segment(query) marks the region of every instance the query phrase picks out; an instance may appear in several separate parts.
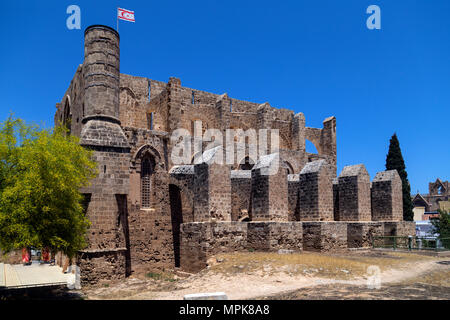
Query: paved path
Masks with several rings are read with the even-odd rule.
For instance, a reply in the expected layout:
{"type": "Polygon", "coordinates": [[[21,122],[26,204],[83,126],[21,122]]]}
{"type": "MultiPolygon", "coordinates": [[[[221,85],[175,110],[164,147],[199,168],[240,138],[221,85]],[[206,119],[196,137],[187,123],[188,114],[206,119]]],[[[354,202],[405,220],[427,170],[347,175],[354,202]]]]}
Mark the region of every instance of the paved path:
{"type": "Polygon", "coordinates": [[[5,285],[5,280],[4,267],[4,263],[0,263],[0,287],[4,287],[5,285]]]}
{"type": "Polygon", "coordinates": [[[7,289],[45,286],[66,285],[71,275],[62,273],[62,269],[57,266],[52,266],[44,264],[33,264],[28,266],[4,264],[0,264],[0,288],[3,287],[7,289]]]}

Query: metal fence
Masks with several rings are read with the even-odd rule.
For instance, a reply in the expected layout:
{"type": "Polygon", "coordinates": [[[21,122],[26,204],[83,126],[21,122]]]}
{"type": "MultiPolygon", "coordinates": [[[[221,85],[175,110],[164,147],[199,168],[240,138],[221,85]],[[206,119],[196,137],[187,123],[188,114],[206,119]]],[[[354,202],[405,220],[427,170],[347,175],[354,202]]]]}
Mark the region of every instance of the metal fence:
{"type": "Polygon", "coordinates": [[[372,239],[372,248],[390,248],[394,250],[398,249],[415,250],[424,250],[443,251],[450,250],[450,238],[446,238],[407,236],[374,236],[372,239]]]}

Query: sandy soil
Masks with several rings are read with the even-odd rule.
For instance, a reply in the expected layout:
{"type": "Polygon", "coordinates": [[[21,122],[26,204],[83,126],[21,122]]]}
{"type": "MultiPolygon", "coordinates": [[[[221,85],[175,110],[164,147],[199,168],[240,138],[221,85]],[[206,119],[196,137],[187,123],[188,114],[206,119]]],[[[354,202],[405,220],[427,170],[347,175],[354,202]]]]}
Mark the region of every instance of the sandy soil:
{"type": "Polygon", "coordinates": [[[450,298],[450,266],[439,262],[445,259],[407,254],[382,254],[369,252],[337,255],[312,254],[308,256],[304,254],[296,255],[257,254],[223,255],[213,258],[210,262],[210,268],[187,278],[169,282],[160,279],[158,283],[150,283],[145,279],[130,279],[120,285],[84,291],[86,299],[134,299],[138,300],[155,299],[173,300],[182,299],[185,294],[204,292],[225,292],[229,299],[360,299],[413,298],[450,298]],[[360,272],[370,266],[377,266],[380,271],[379,275],[380,285],[378,289],[374,286],[373,277],[374,273],[360,272]],[[411,289],[410,296],[404,288],[411,289]],[[335,261],[338,261],[337,267],[333,269],[335,261]],[[429,282],[424,284],[427,275],[429,282]]]}

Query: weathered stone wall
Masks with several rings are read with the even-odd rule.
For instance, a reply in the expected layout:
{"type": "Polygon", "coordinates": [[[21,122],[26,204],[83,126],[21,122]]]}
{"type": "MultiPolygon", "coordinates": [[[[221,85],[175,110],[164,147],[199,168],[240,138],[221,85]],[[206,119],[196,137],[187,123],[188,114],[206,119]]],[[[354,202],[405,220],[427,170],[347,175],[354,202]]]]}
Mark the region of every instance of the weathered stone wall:
{"type": "Polygon", "coordinates": [[[380,236],[384,236],[384,224],[381,222],[349,222],[347,226],[347,239],[349,248],[368,248],[372,246],[373,237],[380,236]]]}
{"type": "Polygon", "coordinates": [[[209,223],[196,222],[192,223],[182,224],[180,228],[181,233],[180,266],[185,272],[197,272],[203,269],[207,266],[206,262],[209,254],[210,230],[210,226],[209,223]]]}
{"type": "Polygon", "coordinates": [[[334,178],[336,176],[337,164],[337,157],[336,134],[336,117],[329,117],[323,121],[323,126],[321,138],[321,145],[322,155],[325,155],[327,162],[330,166],[330,172],[334,178]]]}
{"type": "Polygon", "coordinates": [[[247,234],[247,223],[241,222],[220,222],[216,223],[210,223],[211,237],[210,247],[209,254],[216,254],[224,252],[233,252],[242,251],[246,249],[247,234]]]}
{"type": "Polygon", "coordinates": [[[370,187],[370,178],[363,164],[360,165],[346,166],[338,177],[338,182],[339,186],[338,188],[339,208],[338,221],[371,221],[371,210],[370,187]]]}
{"type": "Polygon", "coordinates": [[[119,119],[119,98],[120,58],[119,35],[114,29],[103,26],[93,26],[87,28],[85,32],[85,54],[83,66],[83,75],[85,87],[84,103],[85,117],[103,115],[113,117],[119,119]]]}
{"type": "Polygon", "coordinates": [[[79,65],[73,78],[60,103],[56,103],[56,110],[54,120],[55,125],[65,125],[70,130],[70,134],[74,135],[78,137],[80,136],[82,128],[82,120],[85,116],[84,103],[84,88],[83,65],[79,65]]]}
{"type": "MultiPolygon", "coordinates": [[[[129,188],[129,178],[128,169],[130,160],[129,155],[126,151],[120,152],[113,152],[121,149],[116,149],[105,151],[94,151],[93,156],[94,160],[98,163],[98,176],[91,182],[91,186],[84,188],[80,191],[84,194],[85,200],[86,215],[91,223],[87,236],[89,245],[87,251],[100,250],[95,255],[97,258],[95,265],[100,268],[101,256],[104,256],[105,264],[112,263],[108,251],[115,250],[122,248],[127,248],[128,242],[128,227],[126,207],[126,198],[129,188]]],[[[98,271],[93,273],[88,264],[82,259],[80,263],[81,278],[82,282],[89,281],[91,284],[97,276],[105,275],[98,271]]],[[[126,277],[125,271],[119,274],[122,270],[121,267],[111,270],[117,272],[116,277],[126,277]]],[[[86,253],[87,260],[90,254],[86,253]]]]}
{"type": "Polygon", "coordinates": [[[192,127],[193,129],[193,122],[198,121],[202,121],[202,134],[209,128],[214,129],[221,129],[220,116],[220,109],[216,108],[215,104],[195,104],[182,108],[182,115],[181,120],[180,127],[189,130],[193,134],[192,127]]]}
{"type": "Polygon", "coordinates": [[[195,222],[194,213],[194,196],[195,188],[194,181],[195,183],[194,166],[192,165],[186,165],[182,166],[177,166],[173,167],[170,171],[170,185],[175,186],[179,189],[181,200],[182,223],[192,222],[195,222]]]}
{"type": "Polygon", "coordinates": [[[304,114],[300,112],[300,113],[295,114],[292,121],[292,148],[293,150],[297,150],[301,152],[303,159],[301,159],[305,164],[307,160],[306,157],[306,153],[305,130],[305,118],[304,114]]]}
{"type": "Polygon", "coordinates": [[[242,219],[249,218],[250,205],[251,193],[251,170],[232,170],[231,173],[231,221],[241,221],[242,219]]]}
{"type": "Polygon", "coordinates": [[[303,250],[302,239],[303,235],[302,222],[248,222],[247,249],[252,249],[258,251],[277,251],[280,249],[291,250],[299,252],[303,250]]]}
{"type": "Polygon", "coordinates": [[[280,166],[279,159],[279,154],[272,154],[261,158],[252,170],[252,202],[251,221],[288,221],[288,203],[287,172],[280,166]]]}
{"type": "Polygon", "coordinates": [[[329,172],[328,165],[325,160],[319,160],[307,163],[300,173],[299,182],[299,205],[300,221],[333,221],[333,190],[331,177],[329,172]]]}
{"type": "Polygon", "coordinates": [[[413,243],[414,246],[416,232],[415,229],[415,221],[401,221],[397,222],[391,221],[382,222],[384,228],[383,230],[384,234],[382,235],[388,238],[380,238],[375,241],[375,246],[383,246],[389,248],[395,248],[395,247],[404,249],[408,248],[409,239],[407,238],[411,235],[413,243]],[[395,237],[401,237],[399,238],[393,238],[395,237]]]}
{"type": "Polygon", "coordinates": [[[384,226],[384,236],[414,236],[416,235],[415,226],[415,222],[413,221],[398,221],[400,222],[386,221],[388,222],[383,222],[384,226]]]}
{"type": "Polygon", "coordinates": [[[80,268],[80,275],[81,285],[94,285],[103,280],[119,280],[125,278],[126,274],[127,264],[126,249],[119,249],[117,250],[103,250],[83,251],[78,255],[77,264],[80,268]]]}
{"type": "Polygon", "coordinates": [[[132,158],[128,165],[128,169],[130,173],[130,192],[128,198],[129,247],[133,271],[145,271],[156,269],[170,268],[174,266],[172,220],[170,210],[169,175],[167,168],[167,158],[166,154],[167,142],[166,135],[153,132],[148,130],[127,128],[126,133],[130,140],[132,158]],[[141,180],[142,160],[150,158],[154,164],[150,178],[151,184],[149,207],[142,207],[141,180]]]}
{"type": "MultiPolygon", "coordinates": [[[[168,156],[167,152],[168,144],[168,137],[167,133],[129,127],[124,127],[123,129],[130,146],[130,152],[131,156],[130,161],[128,164],[130,175],[130,182],[129,201],[131,208],[141,208],[141,202],[140,177],[142,160],[148,154],[155,162],[155,169],[168,172],[168,156]]],[[[159,198],[153,198],[153,202],[157,203],[159,202],[159,198]]]]}
{"type": "MultiPolygon", "coordinates": [[[[175,267],[180,261],[180,223],[215,220],[224,221],[244,219],[247,210],[248,219],[285,222],[298,219],[298,183],[287,180],[287,174],[299,173],[307,162],[315,157],[327,160],[331,168],[336,162],[335,118],[325,119],[323,129],[306,128],[303,114],[294,115],[292,110],[273,108],[267,103],[261,104],[234,99],[225,94],[215,94],[181,86],[180,79],[171,77],[167,83],[146,78],[120,74],[120,41],[118,33],[110,27],[92,25],[85,30],[85,59],[83,65],[79,66],[69,87],[57,107],[54,124],[61,122],[70,128],[70,133],[80,137],[80,144],[93,150],[99,173],[90,186],[81,190],[85,198],[86,213],[92,224],[87,236],[89,244],[79,261],[83,282],[93,283],[103,277],[123,277],[131,272],[175,267]],[[280,152],[280,170],[274,175],[263,176],[259,173],[250,177],[230,176],[230,166],[214,164],[185,167],[186,171],[174,167],[171,156],[173,142],[168,138],[175,129],[184,128],[191,132],[194,120],[203,120],[202,134],[208,128],[216,128],[224,132],[227,128],[244,129],[279,129],[280,150],[271,152],[280,152]],[[146,157],[152,161],[149,202],[143,200],[142,184],[143,161],[146,157]],[[318,148],[318,155],[306,154],[305,139],[311,139],[318,148]]],[[[191,232],[194,242],[188,251],[204,250],[194,244],[215,242],[210,246],[224,250],[241,246],[240,237],[247,239],[246,227],[231,224],[224,227],[211,227],[205,241],[195,229],[191,232]],[[239,233],[238,239],[229,238],[239,233]]],[[[300,224],[268,224],[269,238],[283,247],[298,246],[300,224]]],[[[255,228],[255,239],[264,235],[257,233],[255,228]]],[[[244,151],[248,152],[248,146],[243,146],[244,151]]],[[[328,210],[319,206],[319,211],[328,210]]],[[[319,187],[326,184],[319,181],[319,187]]],[[[270,247],[277,248],[273,242],[270,247]]]]}
{"type": "Polygon", "coordinates": [[[289,174],[295,174],[300,172],[307,162],[307,161],[306,157],[304,153],[300,151],[290,150],[284,150],[282,149],[278,152],[280,152],[280,156],[282,165],[287,166],[289,169],[289,174]]]}
{"type": "Polygon", "coordinates": [[[401,179],[396,170],[378,172],[376,176],[372,182],[371,195],[372,221],[403,221],[403,204],[402,183],[401,179]]]}
{"type": "Polygon", "coordinates": [[[149,81],[150,87],[149,91],[150,89],[149,95],[150,93],[150,98],[152,99],[157,96],[163,91],[166,89],[167,83],[165,82],[156,80],[148,79],[149,81]]]}
{"type": "MultiPolygon", "coordinates": [[[[192,131],[192,123],[197,120],[202,120],[203,132],[209,128],[216,128],[222,130],[229,128],[254,129],[271,128],[279,130],[280,138],[280,155],[293,166],[294,173],[299,172],[307,161],[305,149],[305,134],[304,119],[295,118],[291,110],[274,108],[266,103],[262,105],[230,98],[225,94],[220,95],[183,87],[179,79],[172,78],[168,83],[137,77],[122,74],[120,82],[120,118],[124,126],[129,126],[149,129],[149,121],[150,113],[153,113],[153,129],[170,132],[175,129],[182,128],[192,131]],[[148,103],[149,94],[151,98],[148,103]]],[[[327,159],[332,166],[336,164],[335,139],[335,122],[334,117],[324,120],[324,132],[322,129],[308,128],[308,130],[317,130],[317,139],[321,156],[327,159]]]]}
{"type": "Polygon", "coordinates": [[[181,268],[188,272],[197,272],[203,269],[207,266],[207,260],[209,256],[222,252],[232,252],[245,250],[247,238],[247,223],[243,222],[196,222],[192,223],[185,223],[181,225],[181,268]]]}
{"type": "Polygon", "coordinates": [[[257,128],[257,114],[255,113],[251,113],[247,112],[231,112],[230,115],[230,128],[247,130],[251,128],[257,128]]]}
{"type": "Polygon", "coordinates": [[[222,221],[231,221],[231,187],[230,166],[214,163],[208,164],[206,159],[209,159],[209,153],[213,159],[219,151],[217,148],[209,150],[205,151],[203,158],[205,162],[194,165],[195,178],[194,179],[195,188],[194,199],[194,216],[196,221],[208,221],[212,218],[222,221]]]}
{"type": "Polygon", "coordinates": [[[197,272],[205,268],[209,257],[218,253],[246,251],[250,249],[261,251],[275,251],[282,249],[297,251],[302,251],[302,222],[195,222],[181,224],[181,268],[188,272],[197,272]]]}
{"type": "MultiPolygon", "coordinates": [[[[94,26],[86,29],[85,36],[85,59],[82,70],[85,87],[83,109],[83,125],[80,144],[93,150],[93,159],[98,165],[98,176],[91,181],[91,185],[80,190],[84,195],[84,204],[87,217],[92,223],[87,235],[89,245],[87,249],[87,256],[94,251],[100,262],[103,258],[107,264],[109,252],[128,248],[127,194],[130,188],[130,177],[129,173],[130,157],[130,148],[119,122],[119,80],[120,66],[119,37],[116,31],[110,28],[102,26],[94,26]]],[[[82,259],[80,265],[82,281],[86,281],[87,276],[92,283],[98,273],[85,269],[90,266],[82,259]]],[[[128,270],[116,268],[117,277],[125,277],[128,270]]],[[[129,256],[123,260],[129,265],[129,256]]]]}
{"type": "Polygon", "coordinates": [[[342,250],[347,248],[347,222],[303,222],[303,250],[308,251],[326,252],[331,251],[342,250]]]}
{"type": "Polygon", "coordinates": [[[148,126],[148,115],[149,87],[149,83],[147,78],[133,76],[124,74],[120,74],[119,115],[122,126],[127,127],[132,127],[146,129],[150,129],[148,126]]]}

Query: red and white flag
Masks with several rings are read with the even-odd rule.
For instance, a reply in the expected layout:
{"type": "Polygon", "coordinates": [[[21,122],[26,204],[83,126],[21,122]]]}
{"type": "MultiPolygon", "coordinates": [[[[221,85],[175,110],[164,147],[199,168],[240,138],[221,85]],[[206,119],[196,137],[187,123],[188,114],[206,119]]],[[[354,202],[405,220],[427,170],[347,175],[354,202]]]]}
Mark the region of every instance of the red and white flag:
{"type": "Polygon", "coordinates": [[[127,21],[131,22],[135,22],[135,20],[134,11],[131,11],[126,9],[118,8],[118,19],[127,21]]]}

